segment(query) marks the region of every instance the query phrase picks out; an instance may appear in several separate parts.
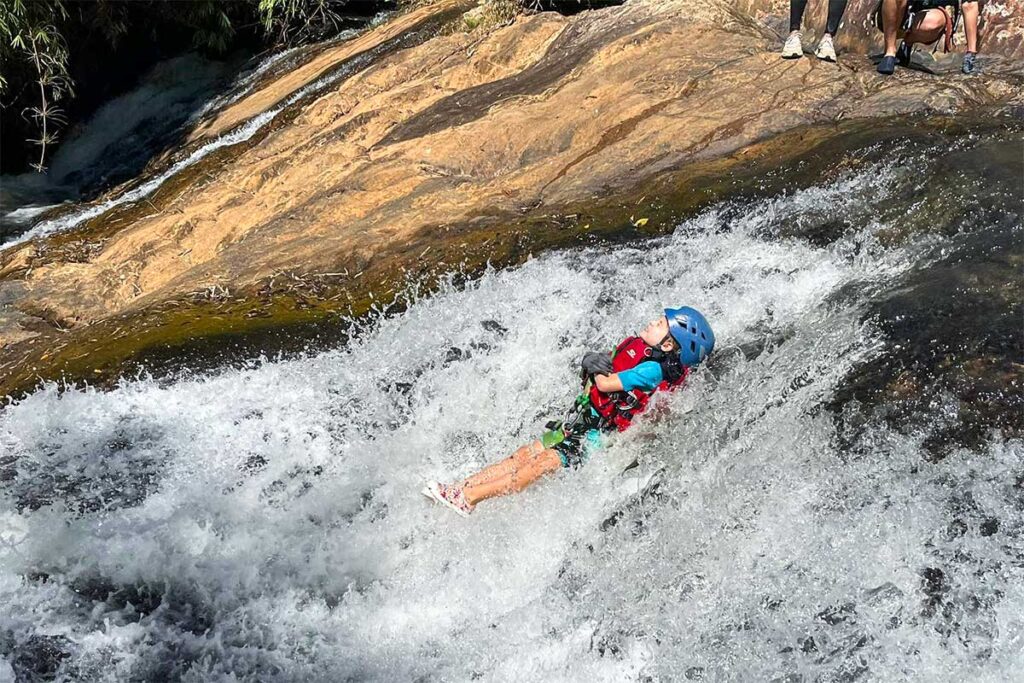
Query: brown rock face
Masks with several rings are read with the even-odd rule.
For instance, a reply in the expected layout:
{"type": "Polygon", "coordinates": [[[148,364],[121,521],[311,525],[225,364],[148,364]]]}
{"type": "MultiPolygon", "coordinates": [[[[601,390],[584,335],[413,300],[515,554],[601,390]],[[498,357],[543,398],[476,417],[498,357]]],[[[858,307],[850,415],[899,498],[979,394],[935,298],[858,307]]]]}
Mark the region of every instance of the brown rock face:
{"type": "MultiPolygon", "coordinates": [[[[1019,74],[990,69],[982,79],[940,78],[904,70],[890,79],[878,78],[869,60],[851,55],[835,66],[810,59],[780,61],[777,37],[731,3],[717,0],[640,1],[568,17],[539,13],[487,34],[452,32],[366,61],[318,96],[296,102],[249,144],[227,148],[173,178],[146,200],[106,213],[70,231],[0,251],[0,343],[4,348],[1,386],[9,390],[30,366],[47,376],[46,348],[96,336],[97,323],[126,320],[206,293],[221,300],[243,300],[272,289],[277,276],[331,277],[332,292],[373,291],[373,284],[359,279],[364,271],[423,271],[445,247],[448,255],[499,231],[507,222],[633,188],[663,172],[713,160],[797,127],[926,111],[953,113],[969,107],[1024,104],[1019,74]]],[[[421,28],[426,17],[463,8],[454,2],[441,2],[400,18],[346,44],[329,49],[200,124],[193,133],[191,145],[228,131],[256,114],[279,105],[303,85],[353,57],[421,28]]]]}

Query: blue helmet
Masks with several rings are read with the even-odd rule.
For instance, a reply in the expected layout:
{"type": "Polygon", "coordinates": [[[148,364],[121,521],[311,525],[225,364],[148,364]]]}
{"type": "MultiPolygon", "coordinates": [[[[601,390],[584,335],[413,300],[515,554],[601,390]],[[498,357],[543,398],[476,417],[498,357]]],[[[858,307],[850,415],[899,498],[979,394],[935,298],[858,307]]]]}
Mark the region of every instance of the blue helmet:
{"type": "Polygon", "coordinates": [[[712,352],[715,342],[715,336],[705,317],[698,311],[690,307],[683,307],[675,309],[665,309],[665,315],[667,319],[670,333],[680,347],[680,359],[682,364],[689,367],[695,367],[712,352]]]}

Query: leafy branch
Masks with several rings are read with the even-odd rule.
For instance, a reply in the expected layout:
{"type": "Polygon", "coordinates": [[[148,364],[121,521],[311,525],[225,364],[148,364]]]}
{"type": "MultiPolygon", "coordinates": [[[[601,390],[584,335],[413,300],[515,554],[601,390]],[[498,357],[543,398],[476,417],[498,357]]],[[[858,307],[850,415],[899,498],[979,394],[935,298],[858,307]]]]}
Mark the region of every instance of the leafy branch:
{"type": "Polygon", "coordinates": [[[341,18],[334,8],[345,3],[329,0],[259,0],[258,9],[259,19],[266,35],[273,38],[279,43],[291,44],[304,42],[334,31],[338,28],[341,18]]]}
{"type": "Polygon", "coordinates": [[[46,160],[58,138],[57,133],[67,122],[65,113],[59,104],[74,97],[74,85],[68,67],[84,48],[84,37],[100,30],[112,46],[122,37],[136,31],[159,32],[175,27],[183,28],[196,48],[224,53],[234,45],[237,28],[259,30],[265,43],[294,44],[322,38],[337,31],[343,20],[340,11],[350,0],[191,0],[185,3],[166,0],[91,0],[85,3],[66,0],[0,0],[0,108],[10,107],[17,102],[22,114],[30,123],[29,142],[38,147],[38,159],[30,165],[40,173],[46,169],[46,160]]]}
{"type": "Polygon", "coordinates": [[[38,172],[44,172],[47,148],[57,142],[56,126],[67,124],[63,110],[55,105],[63,96],[73,94],[71,79],[67,74],[68,52],[64,39],[54,26],[48,25],[39,28],[25,35],[19,35],[12,42],[13,46],[23,51],[35,67],[37,76],[36,81],[39,91],[39,105],[24,109],[35,122],[40,132],[40,137],[28,140],[39,147],[39,160],[31,166],[38,172]]]}
{"type": "MultiPolygon", "coordinates": [[[[56,128],[66,123],[63,110],[56,105],[62,98],[73,94],[72,83],[67,70],[69,55],[66,42],[54,22],[67,19],[67,12],[62,0],[54,0],[48,3],[32,2],[26,3],[22,0],[11,0],[0,5],[0,62],[5,64],[19,55],[35,69],[33,79],[39,92],[37,105],[23,109],[22,113],[34,121],[40,135],[28,141],[39,147],[39,161],[30,165],[39,172],[45,171],[46,149],[57,141],[56,128]]],[[[8,89],[8,81],[0,73],[0,96],[8,89]]]]}

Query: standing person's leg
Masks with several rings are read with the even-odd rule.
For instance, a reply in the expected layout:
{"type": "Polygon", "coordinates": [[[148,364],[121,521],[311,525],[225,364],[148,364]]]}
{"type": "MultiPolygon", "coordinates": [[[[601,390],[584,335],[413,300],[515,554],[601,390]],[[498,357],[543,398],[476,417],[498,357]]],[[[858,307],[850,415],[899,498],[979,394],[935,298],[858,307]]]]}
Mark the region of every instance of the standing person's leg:
{"type": "Polygon", "coordinates": [[[946,28],[946,15],[944,11],[939,9],[932,9],[913,13],[910,26],[903,36],[903,40],[896,52],[895,57],[885,56],[878,66],[878,72],[887,75],[893,73],[896,62],[905,67],[910,65],[912,51],[914,43],[932,43],[942,38],[946,28]]]}
{"type": "Polygon", "coordinates": [[[815,56],[819,59],[834,62],[838,61],[834,46],[833,38],[838,29],[847,4],[847,0],[829,0],[828,11],[828,17],[825,31],[815,52],[815,56]]]}
{"type": "Polygon", "coordinates": [[[980,5],[979,0],[965,0],[961,6],[962,15],[964,20],[964,28],[966,36],[966,48],[962,68],[962,72],[969,75],[975,71],[975,59],[977,51],[980,5]]]}
{"type": "Polygon", "coordinates": [[[797,31],[801,31],[802,19],[806,8],[807,0],[790,0],[790,32],[797,31]]]}
{"type": "Polygon", "coordinates": [[[895,72],[897,48],[896,42],[907,11],[907,0],[883,0],[881,9],[884,40],[884,54],[877,67],[878,74],[891,75],[895,72]]]}
{"type": "Polygon", "coordinates": [[[801,57],[803,53],[801,32],[802,18],[806,8],[807,0],[790,0],[790,33],[783,47],[782,56],[785,59],[792,59],[801,57]]]}
{"type": "Polygon", "coordinates": [[[971,53],[977,53],[978,49],[978,35],[980,8],[980,2],[977,0],[964,0],[961,7],[966,37],[966,52],[971,53]]]}
{"type": "Polygon", "coordinates": [[[898,34],[906,14],[907,0],[883,0],[882,9],[884,44],[884,56],[889,57],[895,57],[896,53],[897,45],[896,45],[898,34]]]}
{"type": "Polygon", "coordinates": [[[827,24],[826,25],[826,34],[833,37],[835,36],[837,32],[847,5],[847,0],[829,0],[827,24]]]}

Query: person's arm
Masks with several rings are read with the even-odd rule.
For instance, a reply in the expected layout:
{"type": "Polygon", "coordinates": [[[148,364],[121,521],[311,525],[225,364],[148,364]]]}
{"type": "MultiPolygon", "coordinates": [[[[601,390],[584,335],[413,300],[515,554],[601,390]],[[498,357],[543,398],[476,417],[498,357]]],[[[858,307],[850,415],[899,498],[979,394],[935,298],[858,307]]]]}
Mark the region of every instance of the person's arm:
{"type": "Polygon", "coordinates": [[[618,373],[614,373],[609,375],[594,375],[594,383],[600,392],[607,393],[619,392],[623,390],[623,385],[618,373]]]}
{"type": "Polygon", "coordinates": [[[657,362],[646,361],[629,370],[607,375],[594,375],[594,381],[599,391],[606,393],[612,393],[620,391],[630,391],[634,389],[640,389],[646,391],[653,391],[661,382],[663,378],[661,367],[657,362]]]}

